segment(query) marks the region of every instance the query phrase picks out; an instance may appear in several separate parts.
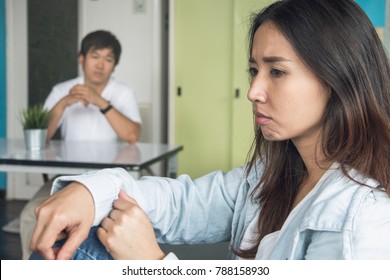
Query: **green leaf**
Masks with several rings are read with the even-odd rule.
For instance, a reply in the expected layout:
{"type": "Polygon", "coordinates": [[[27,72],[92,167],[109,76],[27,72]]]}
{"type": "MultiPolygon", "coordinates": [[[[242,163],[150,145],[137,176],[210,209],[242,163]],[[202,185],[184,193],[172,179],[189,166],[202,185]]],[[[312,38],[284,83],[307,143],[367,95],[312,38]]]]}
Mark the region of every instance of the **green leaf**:
{"type": "Polygon", "coordinates": [[[20,119],[23,129],[47,129],[51,118],[51,113],[40,104],[37,104],[21,111],[20,115],[20,119]]]}

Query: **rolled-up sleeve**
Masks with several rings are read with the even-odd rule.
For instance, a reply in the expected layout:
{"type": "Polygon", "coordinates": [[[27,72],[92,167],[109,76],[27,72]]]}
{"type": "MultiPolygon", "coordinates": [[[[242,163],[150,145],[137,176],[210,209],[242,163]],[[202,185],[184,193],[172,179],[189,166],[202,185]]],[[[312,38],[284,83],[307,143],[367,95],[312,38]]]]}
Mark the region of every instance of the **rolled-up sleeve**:
{"type": "Polygon", "coordinates": [[[140,206],[148,215],[152,223],[159,242],[175,244],[210,243],[229,240],[231,232],[231,225],[237,194],[240,188],[245,182],[243,168],[238,168],[226,173],[219,171],[214,172],[194,180],[186,175],[182,175],[175,179],[150,176],[135,180],[125,169],[115,168],[113,169],[106,169],[77,176],[67,176],[59,177],[54,183],[53,192],[62,188],[72,181],[76,181],[86,186],[92,195],[95,203],[95,218],[94,225],[98,225],[104,217],[107,217],[112,208],[113,202],[117,199],[120,189],[124,189],[128,195],[135,199],[140,206]]]}
{"type": "Polygon", "coordinates": [[[113,202],[118,198],[119,190],[124,187],[125,182],[130,183],[135,181],[125,170],[118,168],[106,169],[86,173],[82,175],[72,176],[63,176],[59,177],[53,182],[52,193],[56,192],[72,182],[78,182],[84,185],[91,192],[95,205],[95,215],[94,226],[99,225],[103,218],[107,217],[113,206],[113,202]]]}

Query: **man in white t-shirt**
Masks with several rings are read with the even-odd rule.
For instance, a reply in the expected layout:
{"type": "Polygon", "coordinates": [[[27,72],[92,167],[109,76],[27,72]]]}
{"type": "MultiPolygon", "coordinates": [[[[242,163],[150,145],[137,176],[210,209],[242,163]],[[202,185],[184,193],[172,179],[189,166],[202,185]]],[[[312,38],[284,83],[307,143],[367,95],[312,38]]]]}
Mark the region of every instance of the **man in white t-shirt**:
{"type": "MultiPolygon", "coordinates": [[[[82,140],[107,141],[121,139],[130,143],[135,143],[139,138],[141,127],[141,119],[134,92],[126,85],[115,80],[111,75],[119,61],[121,50],[121,45],[115,36],[107,31],[99,30],[88,34],[82,41],[79,56],[79,63],[84,71],[82,76],[55,85],[46,100],[44,105],[46,109],[50,110],[52,117],[48,128],[47,139],[51,139],[59,127],[61,128],[61,138],[65,140],[82,140]]],[[[34,209],[39,203],[49,196],[52,183],[50,179],[26,205],[22,211],[20,219],[20,231],[23,259],[27,259],[30,255],[29,244],[35,224],[35,216],[34,209]]]]}

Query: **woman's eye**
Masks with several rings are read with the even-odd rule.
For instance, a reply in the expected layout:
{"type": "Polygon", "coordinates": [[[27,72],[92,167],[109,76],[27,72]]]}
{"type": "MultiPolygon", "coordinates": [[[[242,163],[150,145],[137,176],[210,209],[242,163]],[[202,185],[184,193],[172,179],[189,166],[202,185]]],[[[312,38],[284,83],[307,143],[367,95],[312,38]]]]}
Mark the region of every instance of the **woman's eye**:
{"type": "Polygon", "coordinates": [[[252,67],[248,69],[248,72],[251,77],[253,77],[257,75],[258,72],[259,71],[255,68],[252,67]]]}
{"type": "Polygon", "coordinates": [[[283,76],[284,72],[280,70],[276,69],[272,69],[271,71],[271,75],[275,77],[279,77],[283,76]]]}

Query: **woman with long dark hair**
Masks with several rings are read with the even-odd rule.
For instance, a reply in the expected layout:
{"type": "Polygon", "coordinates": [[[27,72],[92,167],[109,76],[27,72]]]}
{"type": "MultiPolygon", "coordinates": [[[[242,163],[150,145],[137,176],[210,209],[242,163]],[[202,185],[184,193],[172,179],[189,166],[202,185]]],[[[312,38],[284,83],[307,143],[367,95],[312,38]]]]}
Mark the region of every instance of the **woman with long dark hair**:
{"type": "Polygon", "coordinates": [[[249,38],[249,73],[252,79],[247,98],[252,102],[256,135],[248,164],[227,173],[217,171],[194,180],[183,174],[176,179],[150,177],[134,180],[124,170],[116,169],[103,170],[92,174],[60,178],[54,184],[54,195],[37,208],[38,223],[30,246],[45,258],[52,259],[74,258],[79,259],[161,259],[175,256],[163,253],[157,243],[186,244],[210,243],[231,240],[231,258],[261,259],[390,259],[390,177],[388,173],[390,169],[390,70],[387,56],[374,28],[360,7],[351,0],[282,0],[271,5],[254,17],[249,38]],[[51,247],[59,237],[68,237],[61,243],[51,247]],[[80,216],[80,207],[86,210],[80,216]]]}

